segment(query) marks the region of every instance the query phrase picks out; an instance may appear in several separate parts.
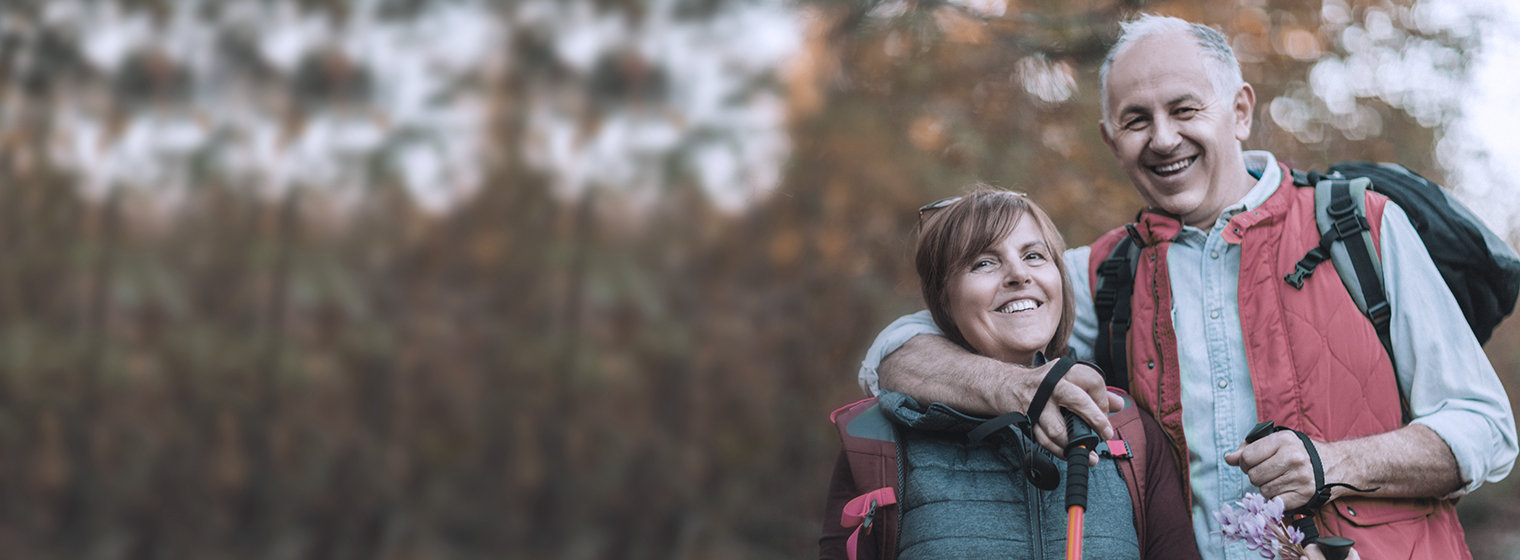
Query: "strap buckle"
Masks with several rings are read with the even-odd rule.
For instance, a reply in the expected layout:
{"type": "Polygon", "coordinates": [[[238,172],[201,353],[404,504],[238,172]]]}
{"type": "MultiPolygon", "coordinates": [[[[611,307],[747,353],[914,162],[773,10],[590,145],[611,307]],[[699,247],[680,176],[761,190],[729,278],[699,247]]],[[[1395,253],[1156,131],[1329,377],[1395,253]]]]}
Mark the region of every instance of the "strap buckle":
{"type": "Polygon", "coordinates": [[[1345,239],[1370,229],[1369,225],[1364,216],[1354,214],[1337,217],[1336,218],[1330,229],[1334,232],[1334,239],[1345,239]]]}
{"type": "Polygon", "coordinates": [[[1301,289],[1305,281],[1313,275],[1314,270],[1310,268],[1305,268],[1301,263],[1295,264],[1295,271],[1285,276],[1285,281],[1295,289],[1301,289]]]}
{"type": "Polygon", "coordinates": [[[1368,308],[1368,315],[1375,326],[1382,327],[1388,325],[1391,317],[1391,306],[1386,300],[1368,308]]]}

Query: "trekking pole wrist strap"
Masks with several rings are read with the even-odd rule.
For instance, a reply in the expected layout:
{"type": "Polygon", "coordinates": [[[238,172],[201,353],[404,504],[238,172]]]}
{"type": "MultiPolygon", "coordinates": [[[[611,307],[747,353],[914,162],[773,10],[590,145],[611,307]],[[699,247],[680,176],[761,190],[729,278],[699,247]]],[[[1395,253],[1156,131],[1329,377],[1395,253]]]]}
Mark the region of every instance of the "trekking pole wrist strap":
{"type": "Polygon", "coordinates": [[[1036,391],[1025,414],[1028,421],[1032,424],[1038,423],[1039,419],[1053,392],[1055,387],[1076,363],[1072,358],[1062,357],[1055,362],[1043,379],[1036,391]]]}
{"type": "MultiPolygon", "coordinates": [[[[1334,488],[1341,487],[1362,493],[1369,493],[1377,491],[1381,488],[1363,489],[1344,483],[1326,483],[1323,464],[1315,444],[1309,436],[1303,432],[1285,427],[1278,426],[1270,428],[1271,432],[1290,431],[1302,442],[1309,457],[1314,477],[1315,490],[1306,504],[1285,512],[1289,516],[1296,519],[1291,523],[1304,533],[1304,544],[1312,543],[1320,537],[1314,521],[1314,517],[1318,510],[1331,500],[1334,488]]],[[[1265,431],[1260,424],[1252,433],[1253,438],[1247,439],[1253,442],[1263,436],[1265,431]]]]}

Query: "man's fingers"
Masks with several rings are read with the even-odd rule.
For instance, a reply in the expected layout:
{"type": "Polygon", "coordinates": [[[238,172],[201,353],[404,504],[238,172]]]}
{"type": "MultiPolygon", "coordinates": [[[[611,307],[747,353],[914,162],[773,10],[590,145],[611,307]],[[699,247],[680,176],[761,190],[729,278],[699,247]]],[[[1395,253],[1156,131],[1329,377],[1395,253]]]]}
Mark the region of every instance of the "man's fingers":
{"type": "Polygon", "coordinates": [[[1064,445],[1064,425],[1062,434],[1063,436],[1062,443],[1058,443],[1048,434],[1044,423],[1036,423],[1033,431],[1035,436],[1035,442],[1058,457],[1062,456],[1064,445]]]}
{"type": "MultiPolygon", "coordinates": [[[[1097,433],[1105,439],[1113,439],[1114,434],[1105,411],[1092,396],[1075,385],[1069,384],[1064,380],[1056,388],[1051,398],[1052,404],[1047,410],[1053,407],[1070,411],[1082,419],[1097,433]]],[[[1106,389],[1101,402],[1106,406],[1108,402],[1106,389]]]]}
{"type": "Polygon", "coordinates": [[[1243,445],[1237,450],[1226,455],[1226,463],[1239,467],[1254,486],[1258,487],[1265,498],[1281,497],[1288,509],[1304,505],[1315,490],[1312,466],[1301,441],[1291,434],[1280,432],[1252,443],[1243,445]]]}
{"type": "Polygon", "coordinates": [[[1086,364],[1079,362],[1070,369],[1063,380],[1071,383],[1079,388],[1093,400],[1104,414],[1116,411],[1119,407],[1112,406],[1104,379],[1101,372],[1086,364]]]}

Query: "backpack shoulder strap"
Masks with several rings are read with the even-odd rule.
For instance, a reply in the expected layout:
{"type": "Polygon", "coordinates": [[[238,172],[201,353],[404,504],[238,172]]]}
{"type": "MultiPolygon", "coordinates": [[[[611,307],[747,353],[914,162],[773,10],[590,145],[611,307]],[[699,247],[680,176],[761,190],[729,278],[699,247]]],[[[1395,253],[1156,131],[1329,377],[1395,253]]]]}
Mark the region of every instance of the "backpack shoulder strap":
{"type": "Polygon", "coordinates": [[[1110,456],[1114,457],[1124,477],[1131,499],[1135,521],[1135,526],[1141,550],[1146,550],[1147,535],[1146,520],[1146,503],[1148,476],[1146,465],[1147,440],[1139,409],[1126,394],[1116,390],[1125,398],[1125,408],[1108,417],[1120,439],[1106,442],[1110,456]]]}
{"type": "Polygon", "coordinates": [[[857,528],[846,543],[849,556],[853,560],[859,539],[862,534],[873,537],[883,559],[895,557],[898,531],[899,513],[895,505],[901,480],[896,430],[881,411],[876,398],[869,398],[844,406],[830,414],[830,419],[837,428],[846,460],[860,495],[848,504],[842,514],[840,525],[857,528]]]}
{"type": "Polygon", "coordinates": [[[1316,222],[1322,237],[1333,234],[1334,238],[1329,250],[1332,263],[1359,310],[1370,318],[1384,347],[1392,358],[1390,331],[1390,308],[1383,283],[1383,274],[1379,251],[1371,236],[1371,227],[1366,218],[1366,193],[1372,184],[1369,178],[1361,177],[1353,179],[1328,179],[1319,181],[1315,186],[1315,202],[1316,222]]]}
{"type": "MultiPolygon", "coordinates": [[[[1338,173],[1327,177],[1315,172],[1302,176],[1295,171],[1294,178],[1297,185],[1312,182],[1315,193],[1315,221],[1321,237],[1318,245],[1309,251],[1285,280],[1296,289],[1301,289],[1304,281],[1311,276],[1315,267],[1327,259],[1331,261],[1345,288],[1360,311],[1368,317],[1391,363],[1396,365],[1391,339],[1391,309],[1383,282],[1384,275],[1378,247],[1373,240],[1366,210],[1366,195],[1373,188],[1369,177],[1345,178],[1338,173]]],[[[1405,424],[1412,419],[1410,408],[1403,391],[1399,390],[1405,424]]]]}
{"type": "Polygon", "coordinates": [[[1106,258],[1097,266],[1094,296],[1094,304],[1098,325],[1098,333],[1094,346],[1094,361],[1105,376],[1105,384],[1126,391],[1129,387],[1127,341],[1131,318],[1130,302],[1133,294],[1134,278],[1141,248],[1140,237],[1133,224],[1126,224],[1126,234],[1119,238],[1106,258]]]}

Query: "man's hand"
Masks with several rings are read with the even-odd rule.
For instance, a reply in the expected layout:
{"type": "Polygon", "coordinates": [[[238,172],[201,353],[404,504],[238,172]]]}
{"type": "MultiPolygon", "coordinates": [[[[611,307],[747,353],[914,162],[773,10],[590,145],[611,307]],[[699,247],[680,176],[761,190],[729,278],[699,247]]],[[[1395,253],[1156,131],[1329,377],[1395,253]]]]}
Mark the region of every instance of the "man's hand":
{"type": "MultiPolygon", "coordinates": [[[[1450,449],[1439,435],[1424,425],[1410,424],[1394,431],[1361,438],[1334,442],[1313,441],[1324,469],[1326,483],[1341,483],[1377,491],[1370,496],[1396,498],[1412,497],[1421,498],[1445,496],[1463,486],[1460,471],[1450,449]]],[[[1228,464],[1240,467],[1265,498],[1282,497],[1288,509],[1305,505],[1315,490],[1312,468],[1302,442],[1293,433],[1277,432],[1250,444],[1245,444],[1224,457],[1228,464]]],[[[1333,490],[1332,500],[1354,491],[1338,487],[1333,490]]]]}
{"type": "MultiPolygon", "coordinates": [[[[1060,412],[1063,408],[1074,413],[1106,439],[1114,438],[1113,430],[1107,419],[1108,413],[1122,408],[1122,398],[1107,391],[1102,374],[1095,369],[1082,363],[1076,363],[1056,386],[1033,431],[1037,442],[1060,457],[1064,455],[1064,448],[1068,440],[1065,424],[1060,412]]],[[[1026,377],[1032,381],[1026,392],[1022,390],[1022,410],[1027,410],[1029,402],[1055,361],[1032,371],[1036,374],[1026,377]]]]}
{"type": "MultiPolygon", "coordinates": [[[[1225,456],[1226,463],[1241,468],[1253,485],[1259,488],[1263,497],[1269,500],[1275,497],[1282,497],[1286,508],[1291,509],[1306,505],[1316,490],[1313,468],[1309,455],[1302,441],[1293,432],[1279,431],[1252,443],[1244,443],[1235,451],[1225,456]]],[[[1334,445],[1315,441],[1315,446],[1327,474],[1338,459],[1334,445]]]]}
{"type": "MultiPolygon", "coordinates": [[[[1010,412],[1026,412],[1035,392],[1055,362],[1036,368],[1007,363],[970,353],[941,336],[918,335],[886,357],[878,369],[881,387],[906,394],[924,402],[940,402],[969,414],[991,417],[1010,412]]],[[[1062,455],[1067,439],[1060,408],[1069,409],[1083,419],[1106,440],[1115,436],[1106,414],[1121,407],[1122,398],[1107,392],[1101,375],[1094,369],[1079,363],[1057,384],[1035,428],[1035,436],[1038,443],[1058,456],[1062,455]]]]}

